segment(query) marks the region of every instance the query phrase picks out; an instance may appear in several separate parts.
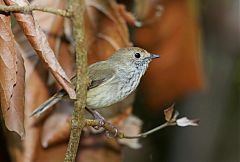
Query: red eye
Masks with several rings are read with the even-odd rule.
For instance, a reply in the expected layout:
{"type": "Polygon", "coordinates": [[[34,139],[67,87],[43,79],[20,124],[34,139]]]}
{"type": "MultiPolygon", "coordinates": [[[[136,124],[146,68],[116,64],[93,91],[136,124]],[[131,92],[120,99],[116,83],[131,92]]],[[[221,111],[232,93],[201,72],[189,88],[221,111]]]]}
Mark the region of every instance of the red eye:
{"type": "Polygon", "coordinates": [[[135,58],[140,58],[141,57],[140,53],[135,53],[134,57],[135,55],[135,58]]]}

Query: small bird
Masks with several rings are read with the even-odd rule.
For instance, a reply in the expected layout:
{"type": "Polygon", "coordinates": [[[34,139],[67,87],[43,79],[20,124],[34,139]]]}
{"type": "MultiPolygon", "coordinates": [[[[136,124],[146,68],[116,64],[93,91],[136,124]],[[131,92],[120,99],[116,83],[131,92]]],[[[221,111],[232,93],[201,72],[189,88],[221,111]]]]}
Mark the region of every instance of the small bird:
{"type": "MultiPolygon", "coordinates": [[[[123,100],[134,91],[137,87],[148,66],[152,59],[160,57],[158,55],[149,53],[145,50],[141,48],[137,47],[130,47],[128,48],[122,48],[118,50],[108,59],[104,61],[100,61],[89,66],[88,68],[90,83],[87,94],[86,107],[88,111],[92,112],[98,109],[110,106],[111,105],[123,100]]],[[[58,102],[64,98],[68,96],[66,90],[62,89],[42,104],[32,112],[31,116],[38,116],[44,112],[58,102]]],[[[76,84],[75,77],[73,77],[72,80],[73,84],[76,84]]]]}

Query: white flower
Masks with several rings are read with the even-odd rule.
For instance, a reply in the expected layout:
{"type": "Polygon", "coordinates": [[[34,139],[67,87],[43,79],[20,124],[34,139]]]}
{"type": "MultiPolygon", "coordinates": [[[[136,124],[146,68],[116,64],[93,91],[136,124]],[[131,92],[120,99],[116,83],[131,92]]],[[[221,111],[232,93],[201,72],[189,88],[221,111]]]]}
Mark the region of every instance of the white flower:
{"type": "Polygon", "coordinates": [[[189,126],[198,126],[198,120],[191,120],[186,117],[181,118],[176,120],[177,125],[182,127],[189,126]]]}

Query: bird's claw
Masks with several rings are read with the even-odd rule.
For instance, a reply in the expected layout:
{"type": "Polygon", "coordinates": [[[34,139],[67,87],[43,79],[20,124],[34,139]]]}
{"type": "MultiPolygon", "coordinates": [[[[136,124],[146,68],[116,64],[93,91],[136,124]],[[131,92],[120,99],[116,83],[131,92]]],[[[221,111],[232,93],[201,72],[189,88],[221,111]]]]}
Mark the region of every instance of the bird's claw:
{"type": "Polygon", "coordinates": [[[96,119],[96,121],[97,119],[99,124],[93,127],[94,129],[98,130],[102,127],[103,127],[106,122],[105,119],[98,119],[100,118],[96,119]]]}
{"type": "Polygon", "coordinates": [[[111,131],[107,130],[108,131],[105,131],[106,136],[110,138],[116,137],[118,134],[118,129],[115,127],[113,125],[111,131]]]}
{"type": "Polygon", "coordinates": [[[117,136],[118,134],[118,129],[110,123],[106,122],[105,120],[101,119],[97,118],[99,119],[95,119],[98,120],[99,124],[98,125],[93,127],[94,129],[98,130],[102,127],[107,123],[107,126],[108,124],[111,128],[109,130],[105,130],[105,135],[110,138],[113,138],[117,136]]]}
{"type": "Polygon", "coordinates": [[[91,114],[92,114],[93,118],[99,122],[97,126],[93,126],[94,129],[98,130],[106,124],[106,123],[111,126],[111,130],[106,130],[105,133],[107,137],[116,137],[118,133],[118,129],[115,127],[110,123],[106,122],[105,118],[95,110],[93,110],[86,108],[87,111],[91,114]]]}

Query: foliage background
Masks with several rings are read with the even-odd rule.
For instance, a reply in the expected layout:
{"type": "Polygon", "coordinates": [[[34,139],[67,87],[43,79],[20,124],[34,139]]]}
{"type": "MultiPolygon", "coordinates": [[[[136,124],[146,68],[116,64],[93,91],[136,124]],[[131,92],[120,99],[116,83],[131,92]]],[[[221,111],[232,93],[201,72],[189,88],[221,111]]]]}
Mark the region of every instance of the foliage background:
{"type": "MultiPolygon", "coordinates": [[[[236,162],[240,161],[239,117],[240,97],[240,57],[240,50],[239,46],[240,42],[240,9],[239,11],[240,3],[238,0],[203,0],[199,1],[185,0],[180,1],[176,0],[159,0],[160,4],[167,7],[163,10],[159,21],[151,27],[147,26],[137,29],[130,26],[130,39],[135,45],[144,47],[151,52],[162,54],[162,61],[151,65],[150,68],[137,92],[133,112],[144,121],[143,130],[149,130],[163,121],[162,109],[174,101],[176,103],[176,107],[182,115],[201,119],[200,126],[198,127],[177,128],[173,127],[165,129],[145,139],[140,140],[143,146],[140,150],[135,150],[123,147],[123,161],[128,162],[133,161],[137,161],[141,162],[150,161],[156,162],[160,161],[173,162],[193,162],[197,161],[204,162],[236,162]],[[174,62],[173,66],[167,66],[169,56],[174,62]],[[153,31],[147,34],[148,30],[153,31]],[[165,66],[168,67],[166,71],[165,66]]],[[[149,18],[141,12],[137,13],[137,9],[134,10],[134,1],[119,1],[126,4],[128,10],[136,13],[139,19],[151,19],[154,12],[149,14],[149,18]]],[[[9,161],[5,140],[1,132],[0,141],[0,161],[9,161]]],[[[90,55],[91,62],[104,58],[112,53],[113,49],[104,52],[104,57],[99,51],[99,57],[95,58],[94,55],[90,55]]],[[[135,3],[143,3],[138,6],[144,6],[144,1],[135,1],[135,3]]],[[[149,1],[154,4],[157,0],[149,1]]],[[[52,30],[59,32],[56,28],[52,30]]]]}

